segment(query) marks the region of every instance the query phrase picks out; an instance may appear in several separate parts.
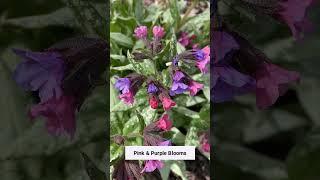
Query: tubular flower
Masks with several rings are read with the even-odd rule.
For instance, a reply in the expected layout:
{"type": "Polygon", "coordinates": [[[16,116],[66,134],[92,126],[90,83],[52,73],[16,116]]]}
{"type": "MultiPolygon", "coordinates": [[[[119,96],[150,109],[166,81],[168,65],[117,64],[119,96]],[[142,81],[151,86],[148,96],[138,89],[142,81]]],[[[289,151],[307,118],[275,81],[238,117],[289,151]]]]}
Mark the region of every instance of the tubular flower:
{"type": "Polygon", "coordinates": [[[172,122],[169,118],[168,114],[164,114],[159,120],[158,122],[157,120],[157,127],[161,129],[162,130],[166,131],[170,130],[172,126],[172,122]]]}
{"type": "Polygon", "coordinates": [[[154,95],[150,95],[149,98],[149,103],[151,107],[151,108],[156,109],[158,108],[159,102],[156,96],[154,95]]]}
{"type": "Polygon", "coordinates": [[[203,85],[195,81],[194,81],[183,72],[180,70],[176,70],[174,73],[173,78],[173,82],[170,91],[170,95],[173,96],[177,94],[181,94],[189,90],[190,94],[191,95],[193,96],[197,94],[197,92],[203,88],[203,85]]]}
{"type": "Polygon", "coordinates": [[[159,98],[162,103],[163,107],[164,110],[167,111],[171,109],[172,107],[176,105],[176,104],[170,97],[170,96],[164,93],[163,93],[159,95],[159,98]]]}
{"type": "Polygon", "coordinates": [[[105,59],[108,53],[107,45],[103,40],[92,38],[74,38],[65,40],[54,45],[42,52],[34,52],[23,50],[14,49],[13,51],[16,55],[20,56],[23,60],[16,68],[14,72],[14,78],[18,85],[27,91],[33,91],[37,92],[40,99],[40,103],[32,107],[29,113],[31,119],[41,116],[46,117],[46,126],[49,133],[54,135],[67,134],[73,137],[75,132],[76,127],[75,114],[81,106],[85,98],[90,94],[91,90],[95,86],[94,82],[99,81],[107,63],[105,59]]]}
{"type": "Polygon", "coordinates": [[[118,78],[115,84],[115,86],[119,91],[121,93],[119,96],[119,97],[124,103],[129,104],[133,104],[134,102],[134,97],[137,92],[143,83],[144,83],[145,77],[141,75],[134,73],[133,73],[123,78],[118,78]]]}
{"type": "Polygon", "coordinates": [[[197,60],[196,65],[202,73],[208,72],[207,71],[207,65],[210,61],[210,47],[208,46],[204,47],[203,49],[196,51],[195,55],[196,59],[197,60]]]}

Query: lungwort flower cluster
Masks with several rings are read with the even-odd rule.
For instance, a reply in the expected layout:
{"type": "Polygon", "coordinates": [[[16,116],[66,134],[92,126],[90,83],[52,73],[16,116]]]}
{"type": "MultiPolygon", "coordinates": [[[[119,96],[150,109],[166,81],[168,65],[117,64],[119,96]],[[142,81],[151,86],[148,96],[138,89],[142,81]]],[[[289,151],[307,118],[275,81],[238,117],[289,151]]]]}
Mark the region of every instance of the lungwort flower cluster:
{"type": "MultiPolygon", "coordinates": [[[[170,87],[165,86],[158,74],[150,75],[145,75],[134,72],[124,77],[119,77],[117,78],[114,86],[120,93],[119,97],[125,104],[130,105],[134,104],[134,98],[140,88],[145,88],[148,96],[148,101],[151,108],[156,109],[163,108],[164,112],[158,121],[151,123],[144,128],[143,133],[144,146],[167,146],[171,145],[170,140],[163,138],[164,132],[169,131],[172,127],[173,124],[167,113],[172,107],[177,106],[173,99],[174,96],[186,93],[194,96],[202,89],[204,85],[193,80],[182,68],[182,64],[185,63],[199,69],[203,73],[207,73],[210,60],[210,49],[208,46],[202,49],[196,49],[188,50],[179,54],[172,58],[171,66],[168,67],[171,77],[171,83],[170,87]]],[[[145,50],[133,52],[134,59],[139,62],[144,59],[149,59],[152,63],[156,63],[153,57],[154,57],[163,50],[163,39],[165,35],[164,28],[155,25],[152,29],[152,38],[148,38],[148,28],[145,26],[139,26],[134,31],[134,36],[139,40],[143,41],[146,48],[145,50]]],[[[139,173],[148,173],[153,172],[155,173],[164,166],[163,162],[156,160],[151,160],[143,162],[144,166],[139,173]]],[[[117,136],[117,141],[124,139],[117,136]]],[[[157,69],[156,72],[161,72],[161,69],[157,69]]],[[[114,174],[114,178],[119,177],[118,175],[114,174]]],[[[133,176],[138,179],[141,174],[138,176],[133,176]]],[[[122,165],[118,167],[125,167],[122,165]]],[[[119,170],[114,172],[119,172],[119,170]]]]}
{"type": "Polygon", "coordinates": [[[76,121],[75,117],[77,112],[85,99],[90,93],[100,79],[100,76],[104,71],[107,64],[106,58],[108,54],[107,44],[102,39],[88,38],[72,38],[56,44],[41,52],[34,52],[25,50],[13,49],[14,53],[23,59],[21,63],[16,67],[14,74],[14,78],[18,85],[27,91],[35,91],[41,100],[38,104],[31,107],[29,114],[31,119],[41,116],[46,118],[46,126],[49,133],[54,135],[67,134],[73,138],[76,128],[76,121]]]}

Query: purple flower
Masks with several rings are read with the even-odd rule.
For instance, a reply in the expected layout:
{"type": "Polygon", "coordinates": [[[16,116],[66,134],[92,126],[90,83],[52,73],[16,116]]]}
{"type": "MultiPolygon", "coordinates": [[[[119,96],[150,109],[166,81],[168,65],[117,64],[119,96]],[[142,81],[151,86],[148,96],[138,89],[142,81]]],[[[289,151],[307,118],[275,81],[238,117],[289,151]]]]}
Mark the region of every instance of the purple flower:
{"type": "Polygon", "coordinates": [[[199,61],[205,60],[206,56],[206,53],[201,50],[197,50],[195,54],[196,59],[199,61]]]}
{"type": "Polygon", "coordinates": [[[178,66],[179,58],[178,57],[174,57],[172,62],[174,66],[178,66]]]}
{"type": "Polygon", "coordinates": [[[255,79],[247,75],[245,75],[237,71],[233,68],[229,66],[217,66],[219,67],[214,67],[213,76],[212,74],[213,78],[211,81],[211,87],[212,85],[211,91],[213,91],[213,97],[210,98],[214,101],[213,102],[217,103],[231,100],[236,96],[242,95],[251,92],[253,92],[255,88],[255,79]]]}
{"type": "Polygon", "coordinates": [[[211,47],[207,46],[202,49],[198,51],[197,52],[195,56],[197,56],[195,57],[200,59],[197,59],[196,65],[202,73],[208,72],[207,71],[207,65],[210,61],[210,48],[211,47]]]}
{"type": "Polygon", "coordinates": [[[24,59],[17,67],[14,72],[14,78],[18,85],[22,87],[24,90],[33,91],[39,91],[39,96],[42,102],[46,101],[53,97],[59,98],[62,94],[62,90],[61,86],[64,75],[65,65],[61,55],[57,52],[34,52],[22,50],[14,49],[14,53],[24,59]]]}
{"type": "Polygon", "coordinates": [[[176,94],[181,94],[188,90],[189,88],[189,86],[181,82],[178,82],[174,81],[170,90],[170,95],[172,96],[176,94]]]}
{"type": "Polygon", "coordinates": [[[133,73],[123,78],[118,78],[118,79],[115,84],[115,86],[120,92],[119,98],[126,104],[130,105],[134,103],[134,97],[138,91],[141,87],[141,86],[144,82],[145,78],[143,75],[135,74],[137,73],[133,73]]]}
{"type": "Polygon", "coordinates": [[[173,79],[175,81],[179,81],[183,78],[185,77],[184,73],[180,71],[176,71],[174,74],[173,79]]]}
{"type": "Polygon", "coordinates": [[[32,107],[29,112],[31,119],[41,116],[46,117],[46,126],[49,133],[54,135],[67,134],[73,137],[75,132],[76,126],[75,114],[83,102],[90,92],[95,86],[93,82],[100,80],[101,74],[105,69],[106,62],[105,58],[107,54],[107,46],[106,42],[100,39],[83,37],[81,38],[71,38],[55,44],[43,52],[35,52],[13,49],[14,53],[21,57],[23,60],[16,68],[14,72],[14,78],[18,85],[27,91],[39,91],[40,103],[32,107]],[[88,57],[93,58],[88,60],[88,57]]]}
{"type": "Polygon", "coordinates": [[[214,31],[213,34],[214,38],[213,42],[214,56],[214,63],[218,63],[219,61],[223,60],[225,56],[233,50],[237,50],[240,48],[238,44],[234,38],[228,33],[223,31],[214,31]]]}
{"type": "MultiPolygon", "coordinates": [[[[164,164],[162,161],[156,160],[150,160],[146,161],[145,165],[142,171],[141,172],[141,173],[146,172],[152,172],[156,170],[156,169],[160,169],[159,170],[163,168],[164,164]]],[[[164,141],[158,144],[160,146],[171,146],[171,141],[169,140],[165,140],[167,141],[164,141]]]]}
{"type": "Polygon", "coordinates": [[[115,87],[120,91],[121,91],[122,94],[130,92],[129,91],[129,90],[131,83],[129,78],[118,78],[115,84],[115,87]]]}
{"type": "Polygon", "coordinates": [[[157,87],[154,83],[149,83],[148,86],[148,91],[147,89],[148,93],[153,94],[157,93],[159,89],[157,87]]]}

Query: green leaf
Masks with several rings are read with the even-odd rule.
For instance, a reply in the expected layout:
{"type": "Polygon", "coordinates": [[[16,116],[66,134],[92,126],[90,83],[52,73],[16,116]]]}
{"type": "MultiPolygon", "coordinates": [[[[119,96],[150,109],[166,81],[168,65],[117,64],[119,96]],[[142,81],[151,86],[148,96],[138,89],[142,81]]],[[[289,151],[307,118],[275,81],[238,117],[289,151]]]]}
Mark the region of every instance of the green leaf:
{"type": "Polygon", "coordinates": [[[57,25],[69,27],[72,27],[76,26],[76,21],[71,9],[66,7],[65,7],[52,12],[48,14],[33,16],[15,18],[4,20],[3,24],[6,25],[12,25],[21,27],[26,28],[41,28],[52,25],[57,25]]]}
{"type": "Polygon", "coordinates": [[[319,179],[320,175],[319,167],[320,165],[320,128],[318,127],[314,129],[305,137],[305,139],[296,145],[290,152],[287,159],[287,162],[289,177],[290,180],[315,180],[319,179]]]}
{"type": "Polygon", "coordinates": [[[133,45],[132,39],[125,35],[121,33],[117,32],[110,32],[110,39],[120,45],[128,48],[131,48],[133,45]]]}
{"type": "Polygon", "coordinates": [[[107,180],[107,178],[104,172],[97,168],[97,167],[94,163],[85,153],[81,153],[81,154],[83,158],[86,171],[91,180],[107,180]]]}
{"type": "Polygon", "coordinates": [[[199,142],[198,129],[196,127],[192,126],[188,129],[188,130],[185,141],[185,146],[199,146],[199,142]]]}

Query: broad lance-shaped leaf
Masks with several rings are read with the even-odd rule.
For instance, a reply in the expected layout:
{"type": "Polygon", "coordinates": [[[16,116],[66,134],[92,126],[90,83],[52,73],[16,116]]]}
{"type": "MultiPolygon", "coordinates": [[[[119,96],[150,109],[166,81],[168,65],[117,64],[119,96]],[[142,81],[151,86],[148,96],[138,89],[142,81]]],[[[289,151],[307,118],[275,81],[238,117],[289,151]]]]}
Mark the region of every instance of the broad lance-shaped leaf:
{"type": "Polygon", "coordinates": [[[23,17],[8,19],[4,20],[3,25],[8,25],[19,26],[25,28],[43,28],[43,27],[55,25],[55,26],[59,25],[69,27],[74,27],[76,26],[76,22],[74,20],[74,16],[71,9],[67,7],[66,7],[59,9],[48,14],[31,16],[23,17]]]}
{"type": "Polygon", "coordinates": [[[84,164],[85,168],[87,173],[91,180],[107,180],[106,174],[99,169],[97,167],[94,163],[85,153],[81,152],[82,158],[83,156],[84,164]]]}

